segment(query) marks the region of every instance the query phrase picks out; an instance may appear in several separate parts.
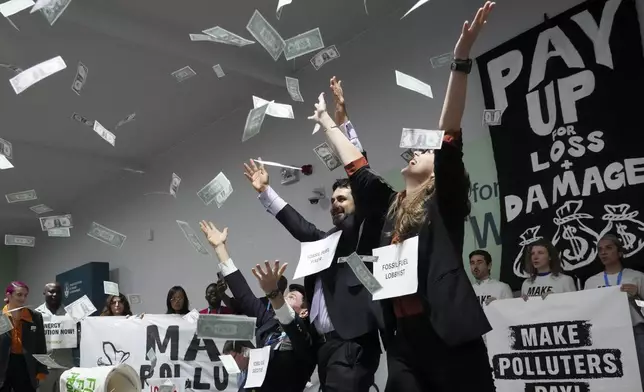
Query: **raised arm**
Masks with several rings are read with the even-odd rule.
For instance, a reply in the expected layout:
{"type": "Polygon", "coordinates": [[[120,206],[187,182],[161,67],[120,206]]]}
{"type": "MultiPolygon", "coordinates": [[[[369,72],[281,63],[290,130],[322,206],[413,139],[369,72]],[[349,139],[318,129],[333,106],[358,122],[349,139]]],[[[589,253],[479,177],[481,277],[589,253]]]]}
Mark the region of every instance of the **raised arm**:
{"type": "Polygon", "coordinates": [[[258,165],[251,159],[248,164],[244,164],[245,169],[244,174],[254,188],[259,194],[258,198],[266,210],[278,220],[289,232],[295,239],[301,242],[311,242],[324,238],[324,232],[320,230],[313,224],[308,221],[277,194],[269,184],[269,176],[262,163],[258,165]]]}
{"type": "Polygon", "coordinates": [[[344,91],[342,87],[342,81],[333,76],[330,81],[330,87],[334,97],[335,105],[335,122],[342,127],[341,129],[352,144],[366,157],[366,153],[360,142],[356,131],[348,116],[344,95],[344,91]]]}
{"type": "Polygon", "coordinates": [[[273,317],[273,312],[267,310],[263,303],[253,293],[244,277],[234,264],[228,253],[226,245],[228,231],[227,227],[220,231],[216,228],[212,222],[201,221],[200,226],[215,251],[216,255],[220,262],[219,266],[226,282],[236,300],[239,310],[243,314],[249,317],[257,317],[257,327],[262,325],[273,317]]]}

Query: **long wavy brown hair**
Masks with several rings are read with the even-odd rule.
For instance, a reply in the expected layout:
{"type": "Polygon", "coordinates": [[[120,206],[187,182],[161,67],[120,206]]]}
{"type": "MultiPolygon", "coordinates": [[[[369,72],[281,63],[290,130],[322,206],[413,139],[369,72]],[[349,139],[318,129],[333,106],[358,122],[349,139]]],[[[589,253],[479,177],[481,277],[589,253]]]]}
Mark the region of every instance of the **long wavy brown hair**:
{"type": "Polygon", "coordinates": [[[111,309],[111,304],[114,297],[119,298],[123,305],[123,311],[122,316],[131,316],[132,313],[129,302],[124,294],[121,293],[119,296],[109,295],[106,300],[104,308],[100,316],[114,316],[111,309]]]}
{"type": "Polygon", "coordinates": [[[553,244],[549,240],[542,238],[533,243],[526,249],[524,257],[524,264],[526,272],[529,274],[529,278],[533,283],[539,273],[533,265],[531,259],[531,253],[533,248],[538,246],[546,248],[549,258],[549,263],[550,271],[553,276],[557,276],[563,272],[562,265],[559,253],[553,244]]]}
{"type": "Polygon", "coordinates": [[[398,193],[391,203],[388,210],[387,218],[393,220],[394,224],[392,236],[401,240],[401,241],[417,231],[420,226],[428,219],[427,212],[425,208],[425,202],[435,194],[435,178],[433,174],[416,192],[409,194],[404,191],[398,193]]]}

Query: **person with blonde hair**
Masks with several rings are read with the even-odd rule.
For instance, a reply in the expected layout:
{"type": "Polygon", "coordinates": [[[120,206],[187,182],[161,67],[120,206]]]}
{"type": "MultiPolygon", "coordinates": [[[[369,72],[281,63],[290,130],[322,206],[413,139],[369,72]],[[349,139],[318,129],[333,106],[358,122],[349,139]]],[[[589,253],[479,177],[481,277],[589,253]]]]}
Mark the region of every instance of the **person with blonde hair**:
{"type": "MultiPolygon", "coordinates": [[[[402,171],[407,189],[397,194],[379,175],[372,171],[365,157],[346,137],[326,111],[323,93],[310,119],[319,123],[345,166],[355,198],[356,208],[368,216],[380,216],[384,218],[381,246],[400,243],[418,236],[417,250],[418,288],[414,294],[380,300],[384,316],[388,374],[386,391],[494,391],[494,385],[486,347],[481,337],[491,329],[465,272],[462,258],[465,219],[469,212],[469,179],[463,163],[461,122],[466,100],[467,76],[471,69],[470,50],[495,3],[487,2],[478,11],[472,23],[465,22],[454,52],[454,60],[439,126],[445,133],[441,150],[414,150],[413,157],[402,171]],[[467,376],[463,378],[463,369],[467,369],[467,376]]],[[[396,260],[379,260],[378,264],[392,262],[396,260]]]]}

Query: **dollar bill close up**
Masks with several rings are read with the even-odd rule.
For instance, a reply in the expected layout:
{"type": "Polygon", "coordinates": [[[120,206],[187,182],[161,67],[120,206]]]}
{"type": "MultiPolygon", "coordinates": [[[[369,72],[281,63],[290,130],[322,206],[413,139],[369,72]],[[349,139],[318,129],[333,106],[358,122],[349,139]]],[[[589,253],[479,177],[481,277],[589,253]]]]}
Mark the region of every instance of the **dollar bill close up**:
{"type": "Polygon", "coordinates": [[[296,58],[321,49],[324,48],[324,44],[319,27],[314,29],[313,29],[286,40],[284,52],[286,60],[291,60],[296,58]]]}
{"type": "Polygon", "coordinates": [[[256,43],[255,42],[244,38],[225,29],[219,26],[214,27],[203,31],[203,33],[210,37],[212,37],[216,42],[228,44],[240,47],[256,43]]]}
{"type": "Polygon", "coordinates": [[[202,338],[233,340],[253,340],[255,337],[255,332],[256,318],[242,316],[220,315],[200,314],[197,323],[197,337],[202,338]]]}
{"type": "Polygon", "coordinates": [[[176,193],[177,195],[178,188],[181,182],[181,178],[176,174],[172,172],[172,178],[170,186],[169,192],[172,196],[176,198],[176,193]]]}
{"type": "Polygon", "coordinates": [[[287,90],[292,100],[298,102],[304,102],[301,92],[300,93],[299,81],[298,79],[286,76],[285,78],[286,80],[286,84],[287,90]]]}
{"type": "Polygon", "coordinates": [[[434,69],[442,67],[452,63],[453,57],[453,56],[452,52],[449,52],[430,58],[430,62],[432,66],[434,69]]]}
{"type": "Polygon", "coordinates": [[[88,236],[106,244],[117,248],[121,249],[127,237],[120,233],[99,224],[93,221],[87,234],[88,236]]]}
{"type": "Polygon", "coordinates": [[[336,169],[341,166],[341,162],[339,158],[328,144],[329,143],[325,142],[314,148],[314,152],[318,157],[325,165],[330,172],[336,169]]]}
{"type": "Polygon", "coordinates": [[[36,213],[39,214],[45,213],[53,211],[53,209],[43,204],[41,204],[34,206],[30,207],[30,211],[31,210],[36,213]]]}
{"type": "Polygon", "coordinates": [[[269,106],[268,104],[250,110],[247,117],[242,138],[242,142],[244,142],[255,136],[259,133],[267,111],[269,106]]]}
{"type": "Polygon", "coordinates": [[[7,194],[6,193],[5,197],[8,203],[12,203],[29,201],[36,200],[37,198],[36,191],[32,189],[33,190],[29,190],[7,194]]]}
{"type": "Polygon", "coordinates": [[[220,64],[217,64],[213,66],[213,70],[219,79],[225,76],[225,74],[220,64]]]}
{"type": "Polygon", "coordinates": [[[5,236],[5,240],[4,244],[8,246],[13,246],[34,247],[35,245],[35,237],[30,236],[26,236],[6,234],[5,236]]]}
{"type": "Polygon", "coordinates": [[[104,127],[97,121],[94,121],[93,130],[106,141],[113,146],[115,146],[115,135],[104,127]]]}
{"type": "Polygon", "coordinates": [[[326,48],[319,52],[310,59],[311,64],[312,64],[316,71],[329,62],[340,57],[340,54],[335,45],[333,45],[327,48],[326,48]]]}
{"type": "Polygon", "coordinates": [[[76,321],[80,321],[98,311],[86,295],[83,295],[82,297],[74,301],[68,305],[64,307],[66,314],[76,321]]]}
{"type": "Polygon", "coordinates": [[[67,8],[71,2],[71,0],[51,0],[42,8],[40,10],[51,26],[59,19],[62,14],[67,8]]]}
{"type": "Polygon", "coordinates": [[[42,231],[46,231],[50,229],[57,228],[72,228],[73,224],[72,215],[70,214],[64,214],[66,215],[61,215],[44,217],[40,217],[39,219],[42,231]]]}
{"type": "Polygon", "coordinates": [[[282,104],[268,101],[259,97],[253,96],[253,105],[255,109],[264,105],[268,105],[266,115],[278,118],[290,119],[294,119],[294,115],[293,110],[291,105],[286,104],[282,104]]]}
{"type": "Polygon", "coordinates": [[[483,115],[483,125],[486,126],[496,126],[501,125],[502,112],[501,110],[493,109],[485,109],[483,115]]]}
{"type": "Polygon", "coordinates": [[[10,83],[16,94],[19,94],[36,83],[66,68],[66,65],[62,57],[58,56],[38,64],[24,71],[10,79],[10,83]]]}
{"type": "Polygon", "coordinates": [[[68,228],[53,228],[47,230],[49,238],[50,237],[70,237],[70,229],[68,228]]]}
{"type": "Polygon", "coordinates": [[[441,130],[429,130],[419,129],[403,128],[400,141],[400,148],[412,149],[435,150],[442,148],[442,143],[445,131],[441,130]]]}
{"type": "Polygon", "coordinates": [[[0,138],[0,154],[5,156],[8,159],[13,159],[13,148],[12,143],[6,140],[0,138]]]}
{"type": "Polygon", "coordinates": [[[177,220],[176,222],[183,233],[185,237],[188,241],[195,249],[199,253],[205,255],[209,255],[209,253],[204,245],[199,238],[196,233],[187,222],[177,220]]]}
{"type": "Polygon", "coordinates": [[[382,286],[368,269],[364,263],[358,255],[355,252],[346,258],[346,262],[363,285],[371,294],[373,294],[382,289],[382,286]]]}
{"type": "Polygon", "coordinates": [[[182,82],[196,75],[196,73],[190,66],[186,66],[182,68],[171,73],[171,74],[178,82],[182,82]]]}
{"type": "Polygon", "coordinates": [[[73,82],[71,88],[76,94],[80,96],[81,90],[86,82],[88,74],[88,69],[83,63],[79,61],[77,68],[77,72],[73,82]]]}
{"type": "Polygon", "coordinates": [[[251,34],[270,55],[276,61],[278,60],[282,52],[284,51],[286,44],[284,40],[279,34],[257,10],[255,10],[246,27],[251,34]]]}
{"type": "Polygon", "coordinates": [[[208,183],[197,192],[197,196],[203,201],[205,205],[211,204],[216,198],[218,193],[226,192],[226,189],[230,187],[230,182],[222,171],[217,176],[208,183]]]}

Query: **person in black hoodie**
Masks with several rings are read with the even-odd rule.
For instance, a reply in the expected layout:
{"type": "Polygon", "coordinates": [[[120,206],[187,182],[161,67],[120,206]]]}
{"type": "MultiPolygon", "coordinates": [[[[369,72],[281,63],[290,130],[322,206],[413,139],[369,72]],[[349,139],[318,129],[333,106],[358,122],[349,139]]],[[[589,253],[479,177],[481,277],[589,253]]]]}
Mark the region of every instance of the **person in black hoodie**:
{"type": "MultiPolygon", "coordinates": [[[[305,277],[304,284],[307,298],[311,299],[310,319],[313,326],[312,330],[316,335],[316,347],[320,385],[325,392],[367,392],[374,383],[374,376],[380,363],[381,350],[378,330],[383,327],[381,310],[347,264],[338,262],[338,257],[344,257],[356,252],[360,255],[370,255],[372,249],[378,246],[383,216],[362,214],[355,206],[351,187],[348,179],[337,180],[333,185],[330,213],[334,227],[328,231],[319,230],[282,199],[269,185],[269,175],[262,165],[251,160],[245,166],[245,175],[259,195],[260,202],[289,232],[299,242],[313,242],[324,238],[338,231],[342,232],[331,266],[326,270],[305,277]]],[[[343,92],[338,82],[333,90],[336,100],[336,118],[342,122],[343,131],[352,144],[362,151],[356,132],[347,117],[343,92]]]]}
{"type": "Polygon", "coordinates": [[[368,214],[376,214],[385,218],[380,245],[399,244],[411,239],[408,244],[417,244],[416,257],[408,256],[406,260],[378,260],[378,266],[414,265],[417,270],[417,290],[413,294],[381,300],[386,328],[388,377],[386,392],[445,391],[494,391],[494,383],[485,345],[481,337],[491,329],[465,272],[462,259],[465,219],[469,212],[469,180],[463,162],[461,121],[465,105],[467,75],[471,69],[470,50],[495,3],[487,2],[477,13],[471,25],[465,22],[454,52],[454,61],[439,126],[445,133],[440,150],[416,150],[408,165],[402,171],[406,186],[405,192],[396,193],[381,177],[371,170],[366,159],[338,128],[327,112],[323,92],[310,119],[319,123],[345,166],[356,201],[356,208],[368,214]]]}
{"type": "Polygon", "coordinates": [[[244,277],[234,264],[227,251],[226,244],[228,229],[218,230],[212,222],[201,221],[200,226],[213,248],[220,262],[219,267],[227,284],[237,301],[239,309],[245,316],[257,318],[256,341],[258,348],[271,346],[271,353],[265,379],[261,388],[254,388],[255,391],[268,392],[299,392],[303,391],[316,365],[312,338],[309,332],[308,315],[308,305],[306,299],[300,292],[295,291],[284,294],[278,289],[279,277],[283,275],[287,264],[281,265],[277,261],[270,265],[267,261],[265,271],[258,265],[252,271],[272,305],[269,309],[253,293],[244,277]]]}

